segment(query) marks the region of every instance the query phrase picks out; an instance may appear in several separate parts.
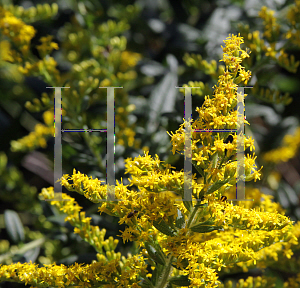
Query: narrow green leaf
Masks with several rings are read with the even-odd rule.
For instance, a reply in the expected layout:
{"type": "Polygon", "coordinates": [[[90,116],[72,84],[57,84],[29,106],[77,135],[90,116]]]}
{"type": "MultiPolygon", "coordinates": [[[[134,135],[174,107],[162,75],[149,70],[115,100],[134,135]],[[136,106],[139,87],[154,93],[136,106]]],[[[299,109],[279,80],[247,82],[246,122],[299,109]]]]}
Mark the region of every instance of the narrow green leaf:
{"type": "Polygon", "coordinates": [[[177,68],[178,64],[176,58],[172,55],[167,55],[167,61],[169,65],[169,71],[167,71],[165,75],[161,81],[152,91],[150,95],[148,107],[148,119],[147,123],[146,130],[147,135],[151,135],[155,131],[156,131],[160,121],[162,112],[173,111],[176,100],[177,93],[176,89],[170,89],[170,87],[176,87],[178,79],[177,72],[177,68]]]}
{"type": "Polygon", "coordinates": [[[151,281],[147,278],[143,278],[141,282],[137,284],[143,288],[152,288],[154,287],[151,281]]]}
{"type": "Polygon", "coordinates": [[[190,213],[191,211],[192,205],[192,201],[183,201],[183,203],[186,208],[190,213]]]}
{"type": "Polygon", "coordinates": [[[36,247],[32,249],[26,252],[25,252],[23,256],[25,257],[27,263],[28,262],[35,262],[37,258],[39,255],[40,251],[40,247],[36,247]]]}
{"type": "Polygon", "coordinates": [[[164,264],[162,265],[165,265],[165,259],[166,257],[162,249],[161,250],[161,246],[157,243],[154,243],[154,248],[155,246],[158,255],[157,256],[162,260],[164,264]]]}
{"type": "Polygon", "coordinates": [[[155,286],[158,280],[159,276],[158,274],[159,274],[156,266],[155,269],[156,270],[153,270],[151,278],[151,283],[155,286]]]}
{"type": "Polygon", "coordinates": [[[165,260],[163,256],[151,245],[147,242],[145,242],[145,247],[149,255],[153,260],[162,265],[165,265],[165,260]]]}
{"type": "Polygon", "coordinates": [[[199,225],[192,226],[190,229],[191,231],[201,233],[206,233],[211,232],[215,230],[219,230],[224,229],[220,226],[213,226],[198,224],[199,225]]]}
{"type": "Polygon", "coordinates": [[[215,220],[215,217],[213,217],[203,222],[198,223],[197,225],[204,225],[202,226],[210,225],[214,224],[215,220]]]}
{"type": "Polygon", "coordinates": [[[172,216],[168,216],[168,219],[171,226],[170,227],[174,230],[176,230],[176,227],[173,222],[174,220],[173,214],[172,216]]]}
{"type": "Polygon", "coordinates": [[[153,226],[158,230],[164,234],[169,236],[173,236],[174,234],[174,233],[171,227],[162,219],[161,219],[157,221],[153,221],[153,226]]]}
{"type": "Polygon", "coordinates": [[[195,168],[199,173],[203,178],[205,174],[205,173],[203,169],[199,166],[197,165],[197,161],[193,160],[192,163],[195,168]]]}
{"type": "Polygon", "coordinates": [[[191,285],[191,281],[189,280],[187,275],[181,275],[179,276],[175,276],[170,279],[169,283],[170,283],[176,286],[189,286],[191,285]]]}
{"type": "Polygon", "coordinates": [[[211,185],[208,189],[207,192],[207,194],[210,194],[219,189],[225,184],[229,182],[232,178],[230,178],[223,180],[219,180],[211,185]]]}
{"type": "Polygon", "coordinates": [[[5,220],[5,224],[7,232],[12,240],[16,243],[20,242],[25,240],[24,229],[23,225],[19,217],[18,213],[12,210],[5,210],[4,215],[5,220]]]}
{"type": "Polygon", "coordinates": [[[212,168],[216,168],[217,166],[218,156],[217,152],[215,152],[212,157],[212,168]]]}
{"type": "Polygon", "coordinates": [[[152,282],[155,287],[156,285],[158,280],[162,273],[162,271],[164,267],[163,265],[157,265],[155,268],[155,269],[152,274],[151,281],[152,282]]]}

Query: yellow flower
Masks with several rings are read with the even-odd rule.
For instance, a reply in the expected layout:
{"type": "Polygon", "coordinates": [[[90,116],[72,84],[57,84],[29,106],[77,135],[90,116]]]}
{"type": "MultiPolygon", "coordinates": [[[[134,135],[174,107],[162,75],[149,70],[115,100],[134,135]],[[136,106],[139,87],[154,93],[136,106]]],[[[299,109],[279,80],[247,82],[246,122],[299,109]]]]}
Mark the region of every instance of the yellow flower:
{"type": "Polygon", "coordinates": [[[299,126],[296,130],[294,135],[287,135],[284,137],[282,146],[276,149],[274,149],[264,154],[264,159],[269,162],[277,163],[282,162],[286,162],[296,156],[297,153],[300,147],[300,130],[299,126]]]}
{"type": "Polygon", "coordinates": [[[13,62],[14,61],[14,57],[13,59],[12,54],[10,48],[10,43],[7,41],[1,41],[0,44],[0,64],[2,60],[3,61],[13,62]]]}
{"type": "Polygon", "coordinates": [[[35,34],[35,30],[32,26],[28,25],[27,25],[21,20],[17,18],[10,12],[6,10],[2,7],[0,7],[0,25],[1,33],[9,38],[25,55],[28,52],[31,39],[33,38],[35,34]]]}
{"type": "Polygon", "coordinates": [[[141,54],[128,51],[123,51],[121,54],[121,64],[120,69],[121,71],[125,71],[132,67],[136,66],[137,62],[141,59],[141,54]]]}
{"type": "Polygon", "coordinates": [[[43,44],[37,46],[38,51],[40,52],[40,56],[43,58],[48,54],[50,54],[53,50],[54,49],[58,50],[59,48],[57,43],[53,42],[52,41],[53,37],[52,35],[48,35],[48,36],[40,38],[40,42],[43,44]]]}

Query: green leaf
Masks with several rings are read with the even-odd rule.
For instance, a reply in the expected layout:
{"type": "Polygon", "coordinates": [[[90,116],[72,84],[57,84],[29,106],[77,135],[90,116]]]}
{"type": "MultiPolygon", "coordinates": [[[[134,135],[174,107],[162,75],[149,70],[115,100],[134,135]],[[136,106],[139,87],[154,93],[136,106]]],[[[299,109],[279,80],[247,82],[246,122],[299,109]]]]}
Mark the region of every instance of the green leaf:
{"type": "Polygon", "coordinates": [[[229,182],[229,181],[233,179],[231,178],[230,178],[223,180],[219,180],[211,185],[208,189],[207,192],[207,194],[210,194],[219,189],[225,184],[229,182]]]}
{"type": "Polygon", "coordinates": [[[166,257],[162,249],[161,250],[161,245],[160,247],[159,243],[154,243],[154,247],[156,248],[157,252],[159,258],[163,260],[164,264],[162,265],[165,265],[165,257],[166,257]]]}
{"type": "Polygon", "coordinates": [[[16,211],[9,210],[5,210],[4,215],[5,220],[5,224],[7,232],[12,240],[16,243],[20,242],[21,241],[23,242],[25,240],[24,229],[23,225],[19,217],[18,213],[14,212],[16,211]]]}
{"type": "Polygon", "coordinates": [[[216,168],[217,166],[218,158],[218,154],[219,153],[215,152],[212,157],[212,168],[216,168]]]}
{"type": "Polygon", "coordinates": [[[184,227],[183,226],[185,223],[185,219],[184,215],[179,208],[178,210],[177,208],[177,216],[175,224],[176,227],[180,229],[184,227]]]}
{"type": "Polygon", "coordinates": [[[143,278],[140,284],[139,282],[138,285],[142,287],[143,288],[152,288],[154,287],[151,281],[147,278],[143,278]]]}
{"type": "Polygon", "coordinates": [[[172,228],[162,219],[161,219],[157,221],[153,221],[153,226],[158,230],[164,234],[169,236],[173,236],[174,234],[174,232],[172,228]]]}
{"type": "Polygon", "coordinates": [[[172,229],[175,230],[176,230],[176,227],[173,222],[174,222],[174,218],[173,215],[171,216],[172,215],[168,216],[168,219],[172,229]]]}
{"type": "Polygon", "coordinates": [[[192,205],[192,201],[183,201],[183,203],[186,208],[190,213],[191,211],[192,205]]]}
{"type": "Polygon", "coordinates": [[[177,92],[176,89],[171,89],[169,88],[177,86],[178,78],[177,71],[178,63],[176,59],[173,55],[167,55],[167,62],[169,67],[169,71],[167,71],[165,75],[161,81],[152,91],[150,95],[148,109],[148,120],[146,129],[146,133],[149,135],[153,134],[157,129],[161,120],[161,114],[165,112],[173,111],[175,105],[177,92]]]}
{"type": "Polygon", "coordinates": [[[169,282],[170,283],[176,286],[189,286],[191,285],[191,281],[189,280],[187,275],[181,275],[179,276],[175,276],[170,279],[169,282]]]}
{"type": "Polygon", "coordinates": [[[155,284],[156,286],[158,280],[162,273],[162,271],[164,267],[163,265],[157,265],[155,268],[155,269],[152,274],[151,281],[155,287],[155,284]]]}
{"type": "Polygon", "coordinates": [[[145,242],[145,247],[149,255],[153,260],[162,265],[165,265],[165,260],[163,256],[164,255],[161,255],[160,250],[159,253],[157,249],[156,249],[151,245],[147,242],[145,242]]]}
{"type": "Polygon", "coordinates": [[[157,267],[156,266],[154,271],[153,269],[151,280],[151,283],[155,286],[158,280],[159,276],[158,273],[159,275],[158,271],[159,272],[157,269],[159,268],[157,267]]]}
{"type": "Polygon", "coordinates": [[[25,252],[23,256],[25,257],[26,261],[27,262],[31,262],[29,261],[35,262],[37,258],[39,255],[40,251],[40,247],[38,247],[40,246],[36,247],[30,250],[25,252]]]}
{"type": "Polygon", "coordinates": [[[198,223],[197,225],[201,225],[206,226],[207,225],[211,225],[215,223],[215,217],[213,217],[203,222],[198,223]]]}
{"type": "Polygon", "coordinates": [[[193,160],[192,159],[192,163],[195,168],[203,178],[205,176],[205,172],[204,171],[201,167],[197,165],[197,161],[193,160]]]}
{"type": "Polygon", "coordinates": [[[211,232],[215,230],[219,230],[223,229],[222,226],[212,226],[200,224],[198,224],[196,225],[191,227],[190,230],[194,232],[202,233],[206,233],[211,232]]]}

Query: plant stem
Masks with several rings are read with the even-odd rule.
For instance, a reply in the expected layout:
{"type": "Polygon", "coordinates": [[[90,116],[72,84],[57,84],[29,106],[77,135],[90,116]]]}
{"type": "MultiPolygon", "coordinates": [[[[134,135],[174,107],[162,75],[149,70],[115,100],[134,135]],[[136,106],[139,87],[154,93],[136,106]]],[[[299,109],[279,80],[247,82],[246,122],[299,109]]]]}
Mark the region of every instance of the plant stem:
{"type": "Polygon", "coordinates": [[[4,254],[0,256],[0,263],[2,263],[7,259],[12,258],[14,255],[19,254],[23,254],[28,251],[44,244],[46,240],[46,238],[44,237],[37,239],[24,245],[23,247],[16,251],[12,252],[11,251],[4,254]]]}
{"type": "Polygon", "coordinates": [[[199,207],[196,206],[196,208],[195,206],[191,214],[190,215],[190,216],[187,223],[187,228],[189,228],[192,222],[197,211],[199,207]]]}
{"type": "Polygon", "coordinates": [[[167,286],[170,274],[172,272],[173,268],[171,264],[173,260],[174,256],[173,257],[172,252],[169,256],[169,259],[166,260],[166,264],[164,268],[163,269],[161,276],[158,281],[157,286],[156,284],[155,288],[165,288],[167,286]]]}

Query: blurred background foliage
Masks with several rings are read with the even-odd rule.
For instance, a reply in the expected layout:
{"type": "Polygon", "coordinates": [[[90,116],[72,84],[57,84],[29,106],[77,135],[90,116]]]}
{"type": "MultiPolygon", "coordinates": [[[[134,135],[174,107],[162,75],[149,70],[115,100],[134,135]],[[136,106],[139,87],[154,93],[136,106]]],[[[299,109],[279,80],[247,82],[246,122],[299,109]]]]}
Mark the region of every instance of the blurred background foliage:
{"type": "MultiPolygon", "coordinates": [[[[53,186],[54,133],[53,122],[53,90],[45,87],[71,87],[62,91],[62,129],[106,129],[106,90],[98,86],[122,86],[124,89],[115,89],[115,120],[116,146],[115,157],[116,179],[123,177],[124,184],[128,184],[127,175],[124,175],[124,159],[140,155],[147,151],[179,169],[183,168],[183,157],[172,155],[170,141],[167,131],[176,131],[184,116],[184,89],[174,88],[186,85],[199,88],[192,89],[193,109],[202,105],[205,95],[212,95],[212,89],[222,71],[221,54],[221,45],[229,33],[240,33],[251,53],[244,66],[253,74],[248,86],[255,86],[246,90],[246,116],[251,125],[246,127],[246,135],[251,135],[255,141],[258,166],[264,166],[262,180],[254,184],[263,192],[273,196],[275,202],[279,202],[293,220],[300,220],[300,171],[299,88],[300,2],[279,0],[273,1],[238,0],[202,1],[198,0],[178,1],[157,0],[121,1],[17,1],[1,0],[0,13],[0,178],[0,254],[0,263],[7,264],[14,262],[61,263],[68,265],[74,263],[89,263],[97,257],[95,251],[77,235],[59,212],[45,201],[39,201],[37,195],[43,187],[53,186]]],[[[106,136],[99,132],[81,133],[63,133],[63,173],[71,174],[74,168],[79,172],[106,181],[106,136]]],[[[124,230],[113,217],[97,214],[97,205],[89,203],[82,195],[72,194],[95,225],[107,229],[106,238],[117,235],[119,230],[124,230]]],[[[294,271],[283,271],[280,275],[273,266],[266,275],[278,277],[278,288],[294,271]]],[[[136,246],[119,242],[116,251],[136,253],[136,246]]],[[[247,273],[231,276],[237,278],[261,275],[260,271],[253,269],[247,273]]]]}

